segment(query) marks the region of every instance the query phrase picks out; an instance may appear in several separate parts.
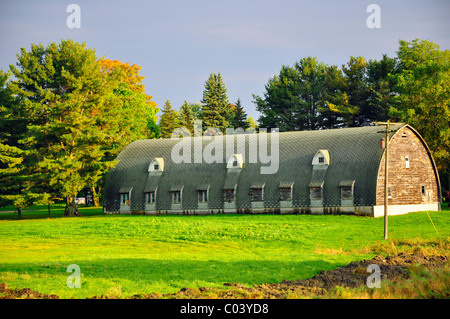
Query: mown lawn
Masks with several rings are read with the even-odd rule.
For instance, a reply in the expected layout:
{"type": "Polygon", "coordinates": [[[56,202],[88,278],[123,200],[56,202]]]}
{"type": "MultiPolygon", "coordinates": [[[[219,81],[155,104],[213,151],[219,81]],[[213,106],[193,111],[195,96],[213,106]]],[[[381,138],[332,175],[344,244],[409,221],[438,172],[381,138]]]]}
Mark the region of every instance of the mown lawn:
{"type": "MultiPolygon", "coordinates": [[[[221,287],[224,282],[238,282],[249,286],[266,282],[277,282],[311,277],[323,270],[332,269],[346,264],[353,260],[370,259],[378,252],[374,248],[383,242],[383,218],[374,218],[351,216],[295,215],[234,215],[176,216],[102,215],[102,208],[82,208],[82,217],[67,218],[55,217],[48,219],[44,209],[23,214],[24,219],[18,220],[5,213],[0,213],[0,282],[6,283],[12,288],[29,288],[47,294],[55,294],[63,298],[81,298],[104,295],[123,298],[142,293],[173,293],[184,287],[221,287]],[[66,267],[71,264],[78,264],[81,270],[81,288],[68,289],[66,282],[69,275],[66,267]]],[[[434,240],[450,236],[450,212],[446,210],[439,212],[422,212],[389,218],[389,239],[421,238],[427,240],[434,240]],[[432,225],[430,217],[438,231],[432,225]]],[[[61,216],[57,207],[52,216],[61,216]]]]}

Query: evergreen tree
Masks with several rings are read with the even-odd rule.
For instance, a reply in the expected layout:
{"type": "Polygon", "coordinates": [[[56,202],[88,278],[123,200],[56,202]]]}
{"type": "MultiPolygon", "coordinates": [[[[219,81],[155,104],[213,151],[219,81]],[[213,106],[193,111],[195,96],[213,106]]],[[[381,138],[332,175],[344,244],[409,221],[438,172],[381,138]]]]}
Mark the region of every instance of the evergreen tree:
{"type": "Polygon", "coordinates": [[[393,105],[395,94],[394,88],[395,84],[391,77],[395,75],[399,71],[397,62],[395,58],[391,58],[384,54],[381,60],[370,60],[367,64],[367,75],[366,79],[369,92],[365,112],[365,116],[371,121],[386,121],[390,118],[389,110],[393,105]]]}
{"type": "Polygon", "coordinates": [[[344,126],[345,118],[346,114],[340,112],[336,110],[336,105],[342,105],[346,106],[348,103],[348,98],[345,92],[342,91],[344,84],[345,79],[343,73],[337,66],[327,66],[324,90],[324,99],[326,102],[324,106],[319,109],[322,125],[323,128],[330,129],[344,126]]]}
{"type": "Polygon", "coordinates": [[[249,127],[249,123],[247,121],[247,115],[242,107],[240,99],[238,99],[231,109],[232,110],[230,118],[230,126],[231,126],[236,129],[237,128],[247,129],[249,127]]]}
{"type": "Polygon", "coordinates": [[[38,188],[39,183],[41,177],[37,172],[38,167],[34,157],[30,156],[33,151],[25,151],[19,148],[21,146],[19,141],[26,137],[27,127],[27,121],[17,117],[9,111],[21,101],[14,97],[11,90],[7,85],[9,74],[0,69],[0,206],[9,205],[14,205],[18,212],[18,217],[21,218],[21,210],[33,204],[41,204],[51,200],[48,187],[44,188],[38,188]]]}
{"type": "Polygon", "coordinates": [[[350,57],[350,61],[345,65],[342,66],[342,74],[343,78],[338,79],[335,83],[337,91],[333,94],[327,96],[329,99],[327,105],[331,111],[341,116],[345,126],[350,127],[369,125],[372,119],[367,115],[371,112],[367,103],[369,95],[369,89],[366,79],[367,63],[363,57],[350,57]]]}
{"type": "Polygon", "coordinates": [[[51,190],[45,191],[49,196],[56,191],[67,200],[67,212],[76,213],[75,198],[80,190],[87,185],[92,185],[102,177],[108,169],[114,165],[114,160],[108,158],[108,153],[114,153],[117,148],[122,146],[121,123],[139,115],[121,97],[113,92],[123,83],[119,79],[104,70],[94,50],[72,40],[63,40],[60,44],[52,43],[46,47],[32,44],[30,52],[22,48],[16,66],[9,66],[16,79],[9,83],[10,91],[20,100],[6,111],[11,120],[27,122],[26,132],[20,142],[19,148],[24,152],[24,159],[21,165],[24,173],[36,176],[30,187],[22,188],[31,196],[35,189],[45,190],[44,185],[51,190]]]}
{"type": "Polygon", "coordinates": [[[194,117],[191,105],[185,100],[180,109],[180,115],[179,126],[184,127],[189,130],[189,131],[192,135],[194,132],[194,117]]]}
{"type": "Polygon", "coordinates": [[[369,124],[374,121],[386,121],[389,117],[388,112],[392,104],[393,98],[395,94],[393,90],[394,84],[392,80],[389,80],[389,76],[397,73],[395,60],[384,55],[381,61],[371,60],[367,63],[363,57],[351,57],[347,65],[342,65],[342,71],[334,67],[333,70],[329,69],[329,79],[326,94],[328,110],[322,110],[330,114],[334,113],[343,122],[344,126],[364,126],[369,124]]]}
{"type": "Polygon", "coordinates": [[[269,128],[277,127],[282,131],[309,130],[318,129],[322,127],[320,111],[325,105],[324,95],[326,72],[327,67],[325,64],[318,62],[316,58],[310,57],[306,57],[295,63],[294,67],[283,66],[279,74],[270,80],[266,86],[266,91],[263,98],[254,95],[255,102],[257,110],[263,114],[259,119],[260,127],[269,128]]]}
{"type": "Polygon", "coordinates": [[[179,116],[177,111],[173,110],[171,104],[169,100],[168,99],[165,103],[164,107],[162,110],[162,114],[160,118],[160,122],[159,123],[161,131],[161,135],[159,135],[163,138],[170,138],[172,134],[173,131],[178,127],[179,127],[179,116]]]}
{"type": "Polygon", "coordinates": [[[194,102],[189,104],[193,114],[193,116],[195,120],[200,119],[202,118],[201,111],[202,110],[202,106],[200,102],[194,102]]]}
{"type": "Polygon", "coordinates": [[[229,103],[227,95],[227,91],[220,72],[217,75],[212,73],[205,84],[205,89],[203,93],[201,116],[202,116],[203,128],[211,128],[218,129],[224,133],[229,124],[228,120],[229,112],[229,103]]]}
{"type": "Polygon", "coordinates": [[[353,115],[350,122],[346,125],[351,126],[362,126],[370,124],[371,120],[368,116],[368,103],[367,105],[369,91],[366,80],[366,71],[367,63],[363,57],[350,57],[350,60],[347,65],[343,65],[342,69],[346,80],[343,89],[347,96],[348,102],[347,106],[351,111],[349,112],[353,115]]]}

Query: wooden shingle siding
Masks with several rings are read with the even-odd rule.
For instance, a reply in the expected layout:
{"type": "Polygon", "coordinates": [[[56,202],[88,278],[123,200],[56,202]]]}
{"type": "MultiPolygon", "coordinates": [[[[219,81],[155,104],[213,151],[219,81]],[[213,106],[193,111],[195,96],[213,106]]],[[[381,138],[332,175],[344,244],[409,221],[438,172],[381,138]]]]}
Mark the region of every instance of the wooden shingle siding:
{"type": "MultiPolygon", "coordinates": [[[[388,184],[390,188],[390,195],[388,201],[389,205],[408,205],[432,203],[438,201],[438,181],[433,166],[433,160],[427,150],[422,141],[416,133],[408,127],[404,127],[391,138],[389,146],[389,175],[388,184]],[[423,193],[423,186],[426,191],[423,193]]],[[[381,160],[381,162],[377,183],[377,205],[384,205],[384,178],[385,174],[384,159],[384,154],[381,160]]]]}

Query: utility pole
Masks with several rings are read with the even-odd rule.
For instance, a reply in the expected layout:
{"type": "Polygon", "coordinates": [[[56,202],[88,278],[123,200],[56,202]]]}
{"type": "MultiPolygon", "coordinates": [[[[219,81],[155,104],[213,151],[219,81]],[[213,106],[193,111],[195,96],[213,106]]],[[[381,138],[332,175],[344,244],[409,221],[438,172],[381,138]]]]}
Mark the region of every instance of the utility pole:
{"type": "Polygon", "coordinates": [[[387,122],[373,122],[373,124],[382,125],[386,125],[386,129],[383,131],[379,131],[376,133],[381,133],[385,134],[385,170],[384,193],[384,240],[388,240],[388,165],[389,137],[389,133],[394,132],[396,132],[396,130],[390,130],[390,125],[393,124],[399,124],[401,125],[405,123],[392,123],[388,120],[387,122]]]}

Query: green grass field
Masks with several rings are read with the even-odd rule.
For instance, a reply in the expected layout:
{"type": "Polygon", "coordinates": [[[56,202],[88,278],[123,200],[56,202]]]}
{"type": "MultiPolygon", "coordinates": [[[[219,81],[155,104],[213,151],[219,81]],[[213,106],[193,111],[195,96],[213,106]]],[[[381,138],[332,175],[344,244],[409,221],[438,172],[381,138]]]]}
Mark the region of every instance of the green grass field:
{"type": "MultiPolygon", "coordinates": [[[[142,293],[173,293],[184,287],[221,287],[224,282],[236,282],[250,286],[261,283],[309,278],[323,270],[333,269],[353,261],[372,258],[377,252],[377,247],[383,244],[383,218],[374,218],[350,216],[308,215],[233,215],[175,216],[103,215],[101,208],[81,208],[82,217],[61,218],[63,206],[56,206],[52,211],[52,218],[48,219],[46,207],[30,212],[24,212],[22,221],[15,219],[13,213],[0,213],[0,282],[6,283],[12,288],[29,288],[45,294],[55,294],[63,298],[81,298],[104,295],[123,298],[142,293]],[[66,267],[71,264],[78,264],[81,270],[81,288],[68,289],[66,282],[69,275],[66,267]]],[[[396,240],[417,238],[430,241],[450,237],[450,215],[447,209],[440,212],[422,212],[389,218],[389,237],[396,240]],[[430,217],[438,231],[433,227],[430,217]]]]}

